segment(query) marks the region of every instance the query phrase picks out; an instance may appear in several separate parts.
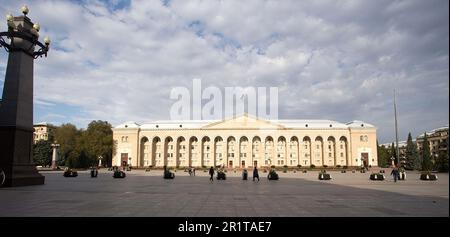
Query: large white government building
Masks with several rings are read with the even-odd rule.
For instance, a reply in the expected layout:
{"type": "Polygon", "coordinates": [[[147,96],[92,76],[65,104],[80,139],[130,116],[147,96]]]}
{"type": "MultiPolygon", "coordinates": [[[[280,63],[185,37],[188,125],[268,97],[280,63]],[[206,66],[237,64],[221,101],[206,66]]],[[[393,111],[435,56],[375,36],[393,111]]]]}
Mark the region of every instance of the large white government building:
{"type": "Polygon", "coordinates": [[[317,167],[324,166],[377,166],[376,128],[372,125],[361,121],[353,121],[346,124],[328,120],[266,120],[245,115],[222,120],[157,121],[141,125],[134,122],[127,122],[113,128],[114,149],[113,156],[113,165],[118,166],[130,165],[134,167],[162,167],[166,165],[170,167],[201,167],[220,166],[231,168],[267,167],[271,166],[308,167],[313,164],[317,167]]]}

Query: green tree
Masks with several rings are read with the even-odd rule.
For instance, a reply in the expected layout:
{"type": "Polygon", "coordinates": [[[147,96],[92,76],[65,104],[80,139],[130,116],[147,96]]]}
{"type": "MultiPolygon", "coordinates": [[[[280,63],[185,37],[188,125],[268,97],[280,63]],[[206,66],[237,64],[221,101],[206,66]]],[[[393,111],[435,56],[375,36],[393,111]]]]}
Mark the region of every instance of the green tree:
{"type": "Polygon", "coordinates": [[[97,164],[99,156],[102,156],[103,162],[107,164],[111,164],[113,147],[112,128],[111,124],[106,121],[96,120],[89,123],[87,130],[83,132],[82,138],[85,149],[87,155],[91,161],[92,165],[97,164]]]}
{"type": "Polygon", "coordinates": [[[417,149],[416,144],[412,141],[412,137],[410,132],[408,135],[407,142],[406,150],[405,154],[407,163],[406,166],[407,168],[414,169],[414,164],[417,159],[418,154],[417,153],[417,149]]]}
{"type": "MultiPolygon", "coordinates": [[[[66,163],[67,159],[71,156],[75,156],[70,154],[75,151],[77,144],[77,140],[80,136],[81,135],[81,131],[77,129],[75,125],[68,123],[66,124],[62,124],[60,127],[56,128],[54,138],[56,143],[60,144],[59,152],[61,161],[61,163],[66,163]]],[[[68,166],[70,165],[66,164],[64,164],[68,166]]]]}
{"type": "Polygon", "coordinates": [[[439,153],[436,162],[436,169],[440,172],[448,172],[449,170],[449,164],[448,145],[448,137],[447,139],[439,143],[439,153]]]}
{"type": "Polygon", "coordinates": [[[378,162],[378,166],[380,167],[384,167],[388,165],[390,160],[390,157],[389,152],[384,145],[379,146],[378,141],[377,142],[377,146],[378,162]]]}
{"type": "Polygon", "coordinates": [[[432,165],[430,151],[429,145],[427,137],[427,135],[425,132],[424,137],[422,153],[422,170],[425,171],[429,171],[432,169],[432,165]]]}
{"type": "Polygon", "coordinates": [[[40,140],[35,144],[33,146],[33,159],[36,165],[44,166],[48,166],[51,165],[52,153],[52,151],[51,142],[47,140],[40,140]]]}

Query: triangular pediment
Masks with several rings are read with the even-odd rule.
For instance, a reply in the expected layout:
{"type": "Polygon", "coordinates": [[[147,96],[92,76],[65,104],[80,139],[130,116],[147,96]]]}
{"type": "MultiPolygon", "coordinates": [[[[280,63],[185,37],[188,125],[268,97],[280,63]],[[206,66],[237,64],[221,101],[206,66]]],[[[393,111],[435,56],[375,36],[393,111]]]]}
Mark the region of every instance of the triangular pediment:
{"type": "Polygon", "coordinates": [[[270,121],[259,118],[254,117],[247,114],[245,114],[235,117],[234,117],[210,124],[207,125],[201,128],[216,129],[281,129],[285,127],[281,125],[270,121]]]}

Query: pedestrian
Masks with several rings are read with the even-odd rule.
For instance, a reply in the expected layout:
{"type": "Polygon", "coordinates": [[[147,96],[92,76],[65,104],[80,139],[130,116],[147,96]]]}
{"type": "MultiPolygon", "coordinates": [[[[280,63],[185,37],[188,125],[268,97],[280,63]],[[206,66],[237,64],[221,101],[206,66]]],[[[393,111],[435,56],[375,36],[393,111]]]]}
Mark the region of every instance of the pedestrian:
{"type": "Polygon", "coordinates": [[[253,172],[253,180],[254,182],[256,177],[257,178],[259,183],[259,176],[257,167],[255,165],[253,172]]]}
{"type": "Polygon", "coordinates": [[[193,169],[193,176],[195,176],[195,168],[191,168],[193,169]]]}
{"type": "Polygon", "coordinates": [[[188,171],[189,175],[192,176],[192,168],[190,167],[189,166],[188,171]]]}
{"type": "Polygon", "coordinates": [[[399,177],[399,172],[397,167],[394,167],[391,172],[391,176],[392,174],[394,178],[394,182],[396,182],[399,177]]]}
{"type": "Polygon", "coordinates": [[[213,181],[214,170],[212,166],[211,167],[209,170],[210,177],[210,181],[213,181]]]}

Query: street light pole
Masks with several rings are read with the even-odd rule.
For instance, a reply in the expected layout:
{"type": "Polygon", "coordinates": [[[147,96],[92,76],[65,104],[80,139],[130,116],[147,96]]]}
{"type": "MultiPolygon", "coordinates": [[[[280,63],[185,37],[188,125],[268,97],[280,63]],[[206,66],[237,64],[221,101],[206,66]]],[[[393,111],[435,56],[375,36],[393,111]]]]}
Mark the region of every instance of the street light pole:
{"type": "Polygon", "coordinates": [[[399,150],[398,132],[397,117],[396,99],[395,88],[394,90],[394,105],[395,121],[395,128],[396,144],[396,151],[397,161],[397,165],[400,165],[399,158],[400,155],[399,150]]]}
{"type": "Polygon", "coordinates": [[[39,32],[40,28],[39,24],[35,24],[26,16],[29,12],[28,7],[24,6],[21,8],[23,15],[15,17],[10,14],[6,16],[8,30],[4,32],[0,32],[0,48],[4,48],[8,53],[8,61],[5,76],[2,98],[0,102],[0,170],[4,170],[6,177],[5,186],[20,186],[44,184],[45,177],[38,173],[32,157],[33,125],[33,77],[34,59],[39,57],[46,56],[49,50],[50,40],[47,36],[44,40],[44,43],[39,42],[39,32]]]}

